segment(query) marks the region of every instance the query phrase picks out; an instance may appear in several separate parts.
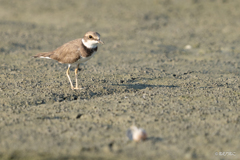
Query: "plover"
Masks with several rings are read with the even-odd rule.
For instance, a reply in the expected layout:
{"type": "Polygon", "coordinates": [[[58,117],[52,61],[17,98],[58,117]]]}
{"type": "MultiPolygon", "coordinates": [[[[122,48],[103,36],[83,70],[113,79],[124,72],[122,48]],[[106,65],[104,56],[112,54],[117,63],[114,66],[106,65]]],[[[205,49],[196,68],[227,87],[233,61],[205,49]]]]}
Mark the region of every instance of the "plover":
{"type": "Polygon", "coordinates": [[[78,87],[77,76],[77,74],[79,67],[80,64],[85,62],[92,58],[97,51],[99,43],[104,44],[100,39],[100,34],[96,32],[90,31],[85,34],[83,38],[76,39],[64,44],[58,48],[51,52],[47,52],[39,53],[32,57],[37,58],[43,58],[56,60],[60,63],[63,63],[68,64],[68,68],[66,73],[69,80],[70,81],[71,89],[80,89],[82,89],[78,87]],[[77,64],[77,66],[75,69],[76,87],[74,88],[74,87],[71,80],[69,75],[69,71],[70,67],[73,64],[77,64]]]}

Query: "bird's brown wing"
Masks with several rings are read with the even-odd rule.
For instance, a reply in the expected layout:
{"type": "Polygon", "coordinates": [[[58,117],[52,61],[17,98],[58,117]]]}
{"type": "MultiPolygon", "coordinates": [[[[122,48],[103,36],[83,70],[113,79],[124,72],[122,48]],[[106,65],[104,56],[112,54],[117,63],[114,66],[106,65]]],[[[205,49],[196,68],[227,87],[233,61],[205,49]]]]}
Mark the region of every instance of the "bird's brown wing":
{"type": "Polygon", "coordinates": [[[61,63],[66,63],[70,64],[76,62],[77,60],[81,58],[80,55],[81,39],[77,39],[66,43],[60,47],[55,50],[51,52],[52,54],[48,57],[50,58],[59,61],[61,63]]]}

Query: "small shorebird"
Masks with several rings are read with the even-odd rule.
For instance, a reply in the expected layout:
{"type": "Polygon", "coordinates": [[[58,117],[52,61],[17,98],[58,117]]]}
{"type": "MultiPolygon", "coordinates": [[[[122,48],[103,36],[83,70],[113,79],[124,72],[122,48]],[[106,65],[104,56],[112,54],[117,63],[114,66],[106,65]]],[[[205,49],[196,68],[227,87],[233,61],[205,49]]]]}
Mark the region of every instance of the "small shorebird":
{"type": "Polygon", "coordinates": [[[99,43],[104,44],[100,39],[100,34],[96,32],[90,31],[85,34],[83,38],[77,39],[64,44],[58,48],[51,52],[47,52],[39,53],[32,57],[37,58],[43,58],[56,60],[60,63],[63,63],[68,64],[68,68],[66,73],[69,80],[70,81],[71,89],[77,89],[81,89],[82,88],[78,88],[77,78],[77,74],[80,63],[83,63],[87,61],[92,58],[97,51],[99,43]],[[74,87],[71,80],[69,75],[69,71],[70,67],[73,64],[77,64],[77,66],[75,70],[76,86],[75,88],[74,87]]]}

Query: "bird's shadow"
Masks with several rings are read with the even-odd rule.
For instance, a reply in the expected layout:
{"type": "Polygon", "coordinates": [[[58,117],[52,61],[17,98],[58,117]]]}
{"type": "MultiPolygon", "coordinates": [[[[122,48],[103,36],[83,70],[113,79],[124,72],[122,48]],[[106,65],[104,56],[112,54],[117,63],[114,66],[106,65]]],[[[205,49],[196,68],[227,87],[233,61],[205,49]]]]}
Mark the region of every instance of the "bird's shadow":
{"type": "Polygon", "coordinates": [[[136,89],[136,90],[149,88],[153,88],[157,87],[158,88],[162,87],[171,88],[179,87],[180,86],[170,85],[156,85],[142,84],[112,84],[114,85],[123,86],[129,88],[136,89]]]}

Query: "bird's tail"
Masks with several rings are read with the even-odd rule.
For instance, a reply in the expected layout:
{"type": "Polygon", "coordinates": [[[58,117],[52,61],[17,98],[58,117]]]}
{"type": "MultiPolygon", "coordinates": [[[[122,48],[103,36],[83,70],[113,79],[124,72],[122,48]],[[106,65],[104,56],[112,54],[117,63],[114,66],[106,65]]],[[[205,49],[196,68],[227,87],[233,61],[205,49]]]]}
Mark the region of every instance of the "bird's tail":
{"type": "Polygon", "coordinates": [[[49,57],[53,54],[50,52],[41,52],[43,53],[39,53],[32,57],[35,58],[44,58],[51,59],[51,57],[49,57]]]}

